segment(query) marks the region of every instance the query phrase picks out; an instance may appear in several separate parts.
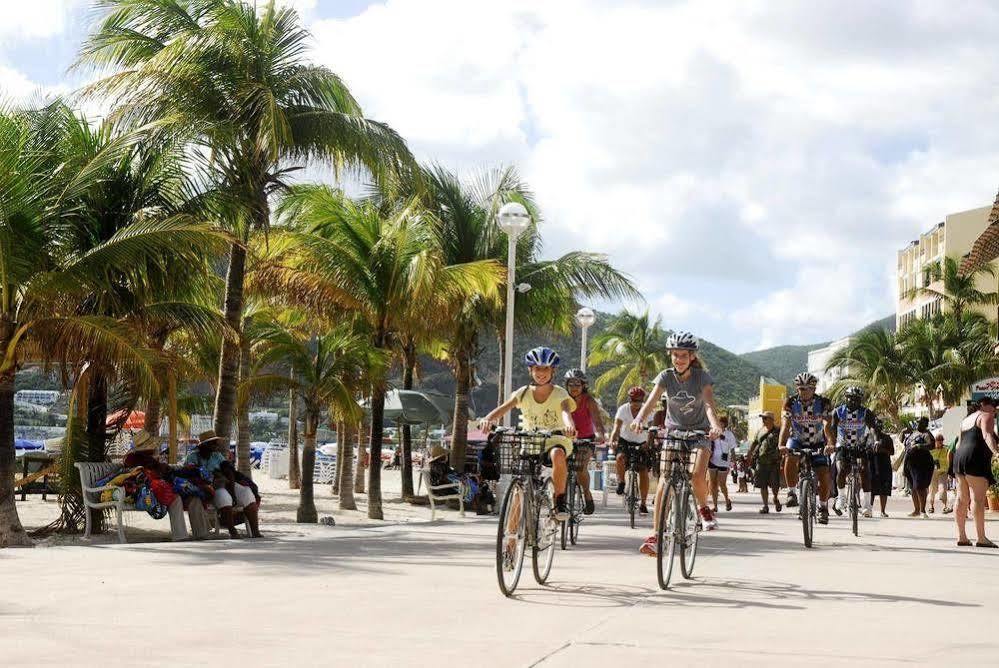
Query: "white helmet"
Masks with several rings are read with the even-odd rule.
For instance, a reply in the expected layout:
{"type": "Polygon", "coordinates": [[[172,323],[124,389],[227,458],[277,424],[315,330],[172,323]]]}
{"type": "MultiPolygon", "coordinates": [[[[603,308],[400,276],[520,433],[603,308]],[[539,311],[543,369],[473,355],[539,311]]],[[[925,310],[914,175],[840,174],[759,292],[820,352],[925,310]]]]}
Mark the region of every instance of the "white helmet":
{"type": "Polygon", "coordinates": [[[682,350],[697,351],[699,346],[698,339],[691,333],[683,331],[679,331],[670,334],[667,339],[665,346],[667,350],[682,350]]]}
{"type": "Polygon", "coordinates": [[[795,376],[794,381],[795,387],[802,388],[815,388],[818,383],[817,377],[810,373],[806,372],[802,372],[795,376]]]}

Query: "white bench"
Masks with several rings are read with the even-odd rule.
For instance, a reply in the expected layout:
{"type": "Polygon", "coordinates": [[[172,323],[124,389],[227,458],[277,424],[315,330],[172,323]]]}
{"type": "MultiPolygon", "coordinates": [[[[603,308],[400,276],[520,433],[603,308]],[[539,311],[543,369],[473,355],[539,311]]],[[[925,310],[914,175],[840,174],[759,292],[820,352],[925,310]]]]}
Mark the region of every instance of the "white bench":
{"type": "MultiPolygon", "coordinates": [[[[86,516],[85,538],[90,538],[92,529],[91,514],[88,509],[104,510],[113,508],[115,510],[119,543],[127,543],[124,531],[123,516],[125,512],[147,512],[138,509],[131,503],[126,502],[124,488],[115,486],[93,486],[97,481],[120,469],[120,465],[112,462],[93,463],[87,462],[76,462],[75,467],[79,470],[83,500],[87,509],[86,516]],[[112,501],[101,502],[101,493],[112,489],[112,501]]],[[[210,527],[217,536],[220,532],[220,521],[216,509],[211,504],[206,504],[205,509],[210,527]]],[[[244,528],[248,538],[251,534],[249,526],[244,517],[244,528]]],[[[240,512],[244,509],[240,506],[234,506],[234,512],[240,512]]]]}
{"type": "Polygon", "coordinates": [[[436,511],[436,503],[444,501],[458,500],[459,504],[459,515],[465,517],[464,498],[468,488],[467,484],[463,480],[457,483],[449,482],[445,484],[435,486],[431,485],[430,471],[429,467],[421,470],[420,475],[420,481],[421,485],[425,484],[431,509],[431,521],[435,521],[436,511]]]}

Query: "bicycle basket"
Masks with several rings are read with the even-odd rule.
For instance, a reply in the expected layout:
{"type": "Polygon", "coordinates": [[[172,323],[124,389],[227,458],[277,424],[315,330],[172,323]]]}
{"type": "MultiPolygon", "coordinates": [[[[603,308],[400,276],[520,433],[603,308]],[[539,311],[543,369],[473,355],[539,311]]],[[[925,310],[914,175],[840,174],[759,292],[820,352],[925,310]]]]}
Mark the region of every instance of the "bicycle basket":
{"type": "Polygon", "coordinates": [[[515,474],[521,471],[520,465],[523,461],[520,455],[522,450],[528,454],[537,455],[544,451],[545,438],[541,435],[536,436],[524,433],[506,432],[495,432],[491,437],[496,445],[499,456],[498,466],[500,474],[515,474]]]}

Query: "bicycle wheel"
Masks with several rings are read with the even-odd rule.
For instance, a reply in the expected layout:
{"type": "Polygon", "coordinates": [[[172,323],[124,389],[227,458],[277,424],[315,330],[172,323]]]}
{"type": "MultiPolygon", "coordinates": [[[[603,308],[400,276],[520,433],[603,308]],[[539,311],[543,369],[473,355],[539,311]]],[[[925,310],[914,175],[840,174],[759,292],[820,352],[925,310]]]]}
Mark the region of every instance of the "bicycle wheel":
{"type": "Polygon", "coordinates": [[[505,494],[500,511],[496,545],[496,565],[498,581],[501,592],[506,596],[511,596],[517,587],[521,573],[525,554],[527,527],[526,507],[527,501],[524,487],[522,481],[514,480],[505,494]]]}
{"type": "MultiPolygon", "coordinates": [[[[569,519],[560,523],[560,546],[563,551],[567,548],[567,542],[569,531],[569,526],[572,521],[573,508],[570,502],[569,509],[569,519]]],[[[574,472],[570,471],[568,477],[566,487],[567,498],[571,501],[572,499],[574,483],[574,472]]]]}
{"type": "Polygon", "coordinates": [[[549,576],[556,548],[556,537],[560,522],[554,517],[554,485],[549,479],[536,495],[534,524],[535,530],[532,551],[532,562],[535,579],[540,584],[544,584],[549,576]]]}
{"type": "Polygon", "coordinates": [[[693,571],[697,553],[698,539],[701,528],[696,501],[690,489],[685,486],[683,496],[685,500],[681,507],[685,509],[682,528],[683,541],[680,554],[681,573],[685,579],[692,579],[693,571]]]}
{"type": "Polygon", "coordinates": [[[676,499],[674,486],[670,485],[663,496],[663,506],[656,529],[657,547],[657,577],[660,588],[664,590],[668,588],[672,572],[676,546],[677,523],[684,514],[678,511],[679,504],[676,499]]]}
{"type": "Polygon", "coordinates": [[[848,498],[853,534],[859,537],[859,501],[857,489],[857,481],[852,473],[848,481],[848,498]]]}
{"type": "Polygon", "coordinates": [[[804,544],[806,548],[811,548],[813,539],[815,512],[814,505],[815,499],[811,481],[804,481],[801,485],[799,503],[799,509],[801,516],[802,523],[804,544]]]}
{"type": "Polygon", "coordinates": [[[578,484],[576,484],[571,499],[569,529],[569,538],[572,545],[576,545],[578,540],[580,526],[583,520],[585,504],[585,499],[582,490],[578,484]]]}
{"type": "Polygon", "coordinates": [[[639,489],[637,472],[633,469],[629,469],[627,473],[627,482],[626,486],[628,489],[626,499],[630,520],[630,528],[635,529],[635,519],[638,506],[638,499],[639,489]]]}

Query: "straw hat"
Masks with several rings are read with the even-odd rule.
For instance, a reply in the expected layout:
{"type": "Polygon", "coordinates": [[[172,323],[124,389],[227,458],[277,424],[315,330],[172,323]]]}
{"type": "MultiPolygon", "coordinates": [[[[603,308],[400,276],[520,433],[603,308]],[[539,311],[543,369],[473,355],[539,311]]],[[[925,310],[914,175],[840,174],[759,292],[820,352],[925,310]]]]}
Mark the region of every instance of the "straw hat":
{"type": "Polygon", "coordinates": [[[438,459],[447,455],[447,451],[442,446],[438,445],[434,445],[431,449],[430,453],[431,455],[430,460],[432,461],[438,459]]]}
{"type": "Polygon", "coordinates": [[[210,443],[214,445],[221,440],[216,434],[214,430],[206,430],[208,431],[201,432],[198,437],[199,442],[198,445],[206,444],[210,443]]]}
{"type": "Polygon", "coordinates": [[[156,451],[159,444],[159,439],[151,435],[148,431],[143,430],[136,433],[133,437],[133,451],[156,451]]]}

